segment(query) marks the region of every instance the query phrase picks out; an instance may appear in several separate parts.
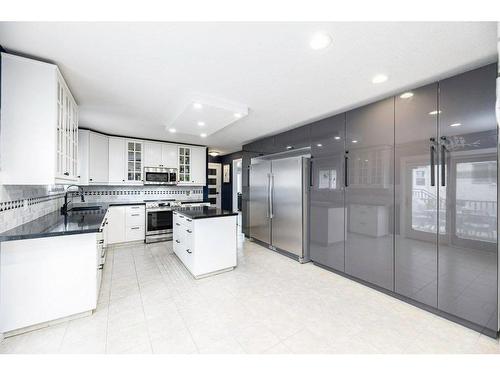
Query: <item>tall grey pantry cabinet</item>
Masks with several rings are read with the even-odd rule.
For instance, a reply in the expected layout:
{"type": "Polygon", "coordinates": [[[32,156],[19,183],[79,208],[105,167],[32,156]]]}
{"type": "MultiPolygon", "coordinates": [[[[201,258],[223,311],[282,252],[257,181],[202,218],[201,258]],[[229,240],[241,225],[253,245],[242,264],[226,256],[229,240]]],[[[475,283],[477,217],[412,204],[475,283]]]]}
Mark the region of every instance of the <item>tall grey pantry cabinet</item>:
{"type": "Polygon", "coordinates": [[[498,138],[495,114],[495,93],[496,63],[419,88],[409,90],[410,94],[390,98],[311,124],[312,174],[310,192],[310,257],[313,262],[383,289],[396,296],[492,336],[497,334],[499,327],[498,301],[499,297],[497,221],[497,180],[498,138]]]}
{"type": "Polygon", "coordinates": [[[314,123],[311,127],[311,141],[310,196],[309,246],[310,256],[313,261],[339,271],[345,271],[345,226],[344,222],[345,218],[344,208],[345,204],[345,185],[344,171],[345,153],[345,114],[341,114],[314,123]]]}
{"type": "Polygon", "coordinates": [[[497,67],[493,64],[439,82],[439,113],[440,161],[441,168],[440,181],[442,207],[439,213],[438,276],[438,309],[470,321],[488,330],[498,331],[498,249],[497,226],[497,189],[498,129],[495,114],[495,102],[497,67]]]}

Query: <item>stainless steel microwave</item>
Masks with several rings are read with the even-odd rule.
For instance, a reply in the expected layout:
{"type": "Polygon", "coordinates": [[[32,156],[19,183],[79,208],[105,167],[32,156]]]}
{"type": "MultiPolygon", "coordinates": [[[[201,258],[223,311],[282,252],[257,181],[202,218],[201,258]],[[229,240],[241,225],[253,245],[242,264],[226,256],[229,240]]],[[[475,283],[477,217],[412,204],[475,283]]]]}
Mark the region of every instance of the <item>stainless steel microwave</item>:
{"type": "Polygon", "coordinates": [[[177,168],[153,167],[144,167],[144,185],[177,185],[177,168]]]}

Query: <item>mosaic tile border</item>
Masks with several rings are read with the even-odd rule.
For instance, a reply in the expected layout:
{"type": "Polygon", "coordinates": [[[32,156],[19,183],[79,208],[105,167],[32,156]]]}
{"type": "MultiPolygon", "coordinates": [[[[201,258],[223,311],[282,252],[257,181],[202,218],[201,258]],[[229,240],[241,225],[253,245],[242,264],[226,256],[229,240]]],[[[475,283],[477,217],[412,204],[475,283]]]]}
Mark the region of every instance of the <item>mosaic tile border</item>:
{"type": "Polygon", "coordinates": [[[28,207],[46,202],[57,199],[59,199],[65,195],[63,194],[56,194],[54,195],[37,197],[27,198],[15,200],[10,201],[0,202],[0,212],[3,212],[15,209],[21,208],[28,207]]]}

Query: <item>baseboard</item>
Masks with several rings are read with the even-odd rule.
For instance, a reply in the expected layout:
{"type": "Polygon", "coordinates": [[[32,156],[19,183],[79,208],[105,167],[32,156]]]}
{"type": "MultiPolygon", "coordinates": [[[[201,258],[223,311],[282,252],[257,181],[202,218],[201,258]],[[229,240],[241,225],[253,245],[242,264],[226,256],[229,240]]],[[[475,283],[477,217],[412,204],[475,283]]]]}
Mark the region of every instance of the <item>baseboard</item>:
{"type": "Polygon", "coordinates": [[[89,310],[84,312],[57,319],[50,321],[33,325],[2,333],[2,338],[6,338],[22,334],[40,329],[49,327],[65,322],[81,318],[92,315],[93,310],[89,310]]]}

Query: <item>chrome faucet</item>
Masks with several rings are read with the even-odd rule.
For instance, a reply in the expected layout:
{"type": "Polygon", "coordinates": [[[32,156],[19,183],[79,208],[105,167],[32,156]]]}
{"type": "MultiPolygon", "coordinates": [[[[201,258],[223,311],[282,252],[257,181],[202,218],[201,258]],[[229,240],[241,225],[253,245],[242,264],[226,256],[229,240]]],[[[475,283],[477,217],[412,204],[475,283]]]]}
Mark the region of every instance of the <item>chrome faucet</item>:
{"type": "Polygon", "coordinates": [[[66,190],[64,200],[64,204],[61,208],[61,211],[60,211],[62,215],[67,215],[68,211],[68,194],[70,191],[68,190],[72,187],[77,187],[80,192],[81,202],[85,202],[84,196],[84,192],[83,187],[76,185],[69,185],[66,190]]]}

